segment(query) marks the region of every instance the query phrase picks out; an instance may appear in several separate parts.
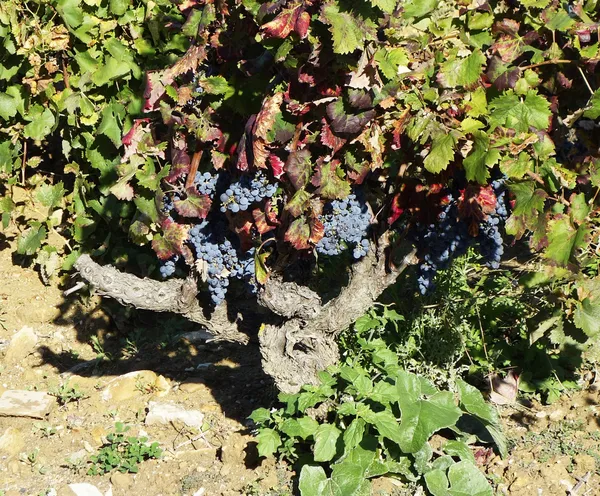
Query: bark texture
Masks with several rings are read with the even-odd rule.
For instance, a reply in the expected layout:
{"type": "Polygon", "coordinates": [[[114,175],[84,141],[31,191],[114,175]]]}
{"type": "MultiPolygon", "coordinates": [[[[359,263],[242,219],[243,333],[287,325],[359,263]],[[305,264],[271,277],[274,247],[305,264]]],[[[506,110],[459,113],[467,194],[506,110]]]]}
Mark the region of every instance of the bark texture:
{"type": "MultiPolygon", "coordinates": [[[[336,339],[340,333],[368,310],[387,287],[394,283],[400,273],[415,261],[413,248],[406,245],[403,260],[395,267],[386,261],[387,236],[382,236],[377,246],[372,245],[369,254],[351,267],[350,280],[337,297],[323,305],[318,294],[306,287],[272,277],[259,293],[257,300],[259,306],[278,317],[261,326],[258,336],[264,371],[272,377],[280,390],[286,392],[297,392],[303,384],[314,384],[317,380],[317,372],[339,361],[339,353],[336,339]]],[[[208,318],[197,300],[197,281],[192,277],[182,280],[175,279],[163,282],[140,278],[130,274],[123,273],[111,266],[100,266],[87,255],[82,255],[74,266],[82,277],[93,286],[98,294],[116,299],[122,304],[155,311],[176,313],[202,325],[218,340],[248,343],[249,336],[238,329],[239,316],[235,317],[225,302],[218,306],[208,318]]]]}

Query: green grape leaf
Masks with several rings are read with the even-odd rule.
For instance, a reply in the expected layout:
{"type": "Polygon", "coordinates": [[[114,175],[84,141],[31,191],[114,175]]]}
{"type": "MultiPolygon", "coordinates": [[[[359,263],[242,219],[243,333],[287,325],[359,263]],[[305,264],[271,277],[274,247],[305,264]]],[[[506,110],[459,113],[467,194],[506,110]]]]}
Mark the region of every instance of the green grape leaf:
{"type": "Polygon", "coordinates": [[[491,131],[501,126],[516,130],[518,132],[528,132],[531,126],[538,130],[545,130],[549,128],[551,114],[550,103],[544,98],[531,89],[523,99],[512,92],[509,92],[492,100],[489,106],[491,110],[490,119],[490,123],[491,131]]]}
{"type": "Polygon", "coordinates": [[[32,256],[40,249],[42,243],[46,238],[47,230],[43,225],[39,224],[30,227],[23,231],[19,236],[17,242],[17,254],[32,256]]]}
{"type": "Polygon", "coordinates": [[[396,48],[386,48],[380,48],[375,54],[374,58],[378,67],[387,79],[392,80],[396,78],[398,74],[398,68],[401,66],[408,66],[409,60],[406,50],[400,47],[396,48]]]}
{"type": "Polygon", "coordinates": [[[56,122],[53,112],[48,108],[44,108],[39,105],[35,105],[26,116],[26,120],[31,121],[24,128],[24,137],[40,141],[44,139],[51,131],[56,122]]]}
{"type": "Polygon", "coordinates": [[[476,83],[482,74],[484,66],[488,60],[480,50],[476,50],[464,58],[458,58],[454,56],[442,64],[438,76],[438,80],[445,88],[454,88],[460,86],[465,87],[469,87],[476,83]]]}
{"type": "Polygon", "coordinates": [[[600,89],[597,89],[593,94],[583,115],[585,117],[591,119],[597,119],[600,115],[600,89]]]}
{"type": "Polygon", "coordinates": [[[12,96],[6,93],[0,93],[0,118],[4,119],[5,121],[9,121],[12,117],[16,116],[17,112],[18,100],[12,96]]]}
{"type": "Polygon", "coordinates": [[[316,193],[325,199],[342,199],[350,194],[350,184],[344,178],[344,174],[339,165],[339,160],[333,160],[316,166],[315,174],[310,182],[317,188],[316,193]]]}
{"type": "Polygon", "coordinates": [[[393,13],[398,3],[398,0],[370,0],[370,2],[374,7],[378,7],[384,12],[389,14],[393,13]]]}
{"type": "Polygon", "coordinates": [[[461,410],[455,405],[452,393],[447,391],[435,392],[428,397],[421,396],[435,390],[431,384],[414,374],[404,371],[399,371],[397,376],[396,385],[398,392],[398,401],[402,415],[398,443],[403,453],[415,453],[422,449],[432,434],[443,428],[454,426],[461,414],[461,410]]]}
{"type": "Polygon", "coordinates": [[[587,336],[594,337],[600,333],[600,298],[596,298],[593,300],[589,298],[585,298],[582,302],[577,302],[576,308],[574,312],[574,322],[577,327],[584,331],[587,336]]]}
{"type": "Polygon", "coordinates": [[[351,13],[345,12],[340,12],[338,5],[334,3],[325,4],[322,10],[322,16],[325,22],[330,25],[330,32],[332,32],[334,53],[341,54],[346,54],[351,53],[360,48],[362,48],[366,39],[366,32],[363,25],[351,13]]]}
{"type": "Polygon", "coordinates": [[[425,167],[429,172],[436,173],[440,172],[446,169],[449,164],[453,159],[455,155],[455,150],[454,148],[457,142],[456,138],[451,132],[434,139],[429,153],[424,160],[425,167]]]}
{"type": "Polygon", "coordinates": [[[354,448],[359,445],[362,440],[365,433],[366,427],[365,421],[361,418],[355,418],[344,432],[343,437],[344,445],[346,450],[350,450],[354,448]]]}
{"type": "Polygon", "coordinates": [[[315,461],[322,462],[330,461],[336,455],[337,449],[337,442],[341,432],[337,427],[331,424],[324,423],[318,427],[314,435],[315,442],[314,447],[314,457],[315,461]]]}
{"type": "Polygon", "coordinates": [[[419,18],[424,16],[432,11],[436,8],[439,3],[439,0],[407,0],[402,3],[403,9],[403,17],[407,18],[411,17],[415,17],[419,18]]]}
{"type": "Polygon", "coordinates": [[[102,119],[98,127],[97,131],[99,134],[103,134],[109,138],[114,145],[118,148],[121,146],[122,130],[119,121],[119,116],[123,111],[123,106],[116,103],[113,103],[106,105],[102,111],[102,119]]]}
{"type": "Polygon", "coordinates": [[[490,176],[489,172],[489,168],[496,164],[501,156],[498,150],[490,149],[490,140],[487,134],[482,131],[476,131],[473,136],[474,145],[470,154],[464,159],[463,163],[466,173],[467,180],[472,181],[476,181],[484,185],[490,176]]]}
{"type": "Polygon", "coordinates": [[[561,265],[567,265],[574,257],[577,251],[585,245],[585,239],[589,231],[586,225],[582,224],[579,228],[575,228],[567,216],[560,216],[549,221],[547,234],[548,240],[548,245],[545,252],[545,256],[561,265]]]}
{"type": "Polygon", "coordinates": [[[52,209],[60,204],[65,195],[64,183],[60,182],[54,185],[43,184],[36,190],[35,197],[41,204],[49,209],[52,209]]]}

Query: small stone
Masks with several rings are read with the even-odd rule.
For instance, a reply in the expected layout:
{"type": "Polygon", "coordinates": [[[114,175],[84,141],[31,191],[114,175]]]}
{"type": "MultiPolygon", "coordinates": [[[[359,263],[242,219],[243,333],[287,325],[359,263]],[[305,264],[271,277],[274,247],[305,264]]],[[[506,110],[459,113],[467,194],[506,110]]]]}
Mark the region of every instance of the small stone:
{"type": "Polygon", "coordinates": [[[204,414],[197,410],[186,410],[181,407],[171,403],[162,403],[150,401],[149,404],[149,411],[146,417],[145,422],[146,425],[161,424],[168,424],[173,421],[182,421],[186,426],[195,427],[201,430],[204,414]]]}
{"type": "Polygon", "coordinates": [[[43,392],[20,390],[6,390],[0,398],[0,416],[29,417],[43,419],[55,402],[55,398],[43,392]]]}
{"type": "Polygon", "coordinates": [[[156,380],[154,384],[155,391],[155,396],[162,397],[167,396],[171,389],[171,386],[168,380],[163,376],[159,375],[156,380]]]}
{"type": "Polygon", "coordinates": [[[198,391],[210,389],[199,379],[190,378],[190,379],[180,384],[179,389],[184,392],[189,393],[194,393],[198,391]]]}
{"type": "Polygon", "coordinates": [[[38,339],[34,330],[30,327],[24,326],[21,330],[16,333],[12,338],[5,355],[4,360],[4,365],[15,365],[19,363],[29,355],[34,352],[38,339]]]}
{"type": "Polygon", "coordinates": [[[153,371],[147,370],[141,370],[128,373],[111,380],[106,386],[102,394],[102,401],[123,401],[134,397],[141,394],[140,387],[155,383],[157,376],[153,371]]]}
{"type": "Polygon", "coordinates": [[[103,440],[102,438],[107,434],[105,429],[100,426],[95,426],[90,432],[95,443],[98,444],[102,444],[103,440]]]}
{"type": "Polygon", "coordinates": [[[560,408],[558,408],[550,413],[548,417],[550,421],[555,422],[562,420],[565,416],[565,411],[560,408]]]}
{"type": "Polygon", "coordinates": [[[16,428],[12,427],[8,427],[0,438],[0,452],[6,453],[10,455],[16,455],[22,451],[25,445],[22,435],[21,431],[16,428]]]}
{"type": "Polygon", "coordinates": [[[111,476],[110,481],[116,488],[125,489],[129,488],[133,484],[133,480],[131,476],[127,474],[116,472],[111,476]]]}
{"type": "Polygon", "coordinates": [[[179,335],[180,339],[186,341],[191,344],[195,344],[213,338],[214,336],[206,331],[193,331],[189,332],[179,335]]]}
{"type": "Polygon", "coordinates": [[[110,489],[105,495],[95,486],[91,484],[87,483],[77,483],[75,484],[69,484],[69,488],[75,496],[112,496],[112,490],[110,489]]]}

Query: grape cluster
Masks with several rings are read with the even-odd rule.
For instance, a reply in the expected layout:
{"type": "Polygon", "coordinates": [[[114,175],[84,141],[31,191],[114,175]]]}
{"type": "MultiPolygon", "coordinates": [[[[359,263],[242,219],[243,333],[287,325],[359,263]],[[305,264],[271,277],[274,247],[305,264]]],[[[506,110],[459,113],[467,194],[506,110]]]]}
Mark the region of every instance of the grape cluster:
{"type": "Polygon", "coordinates": [[[228,188],[219,196],[222,204],[220,208],[221,212],[225,212],[229,210],[234,213],[247,210],[253,203],[259,202],[265,198],[270,198],[274,196],[277,190],[277,185],[270,183],[266,177],[262,172],[258,172],[254,177],[244,176],[230,184],[228,188]]]}
{"type": "Polygon", "coordinates": [[[371,216],[365,203],[358,199],[354,193],[343,200],[335,200],[325,205],[323,213],[319,218],[324,225],[324,237],[317,243],[316,248],[319,253],[331,256],[338,255],[350,246],[354,245],[353,255],[356,260],[367,254],[369,243],[366,237],[371,220],[371,216]]]}
{"type": "Polygon", "coordinates": [[[176,255],[175,256],[166,261],[160,265],[159,270],[162,278],[166,279],[174,274],[176,269],[176,263],[180,257],[176,255]]]}
{"type": "Polygon", "coordinates": [[[425,224],[416,223],[414,232],[415,240],[419,252],[424,253],[423,262],[419,267],[418,286],[421,294],[425,294],[433,288],[433,281],[438,270],[447,268],[452,259],[465,253],[471,241],[466,224],[458,219],[458,210],[454,199],[449,195],[447,199],[449,202],[438,216],[439,223],[425,224]]]}
{"type": "Polygon", "coordinates": [[[204,261],[207,265],[206,274],[208,286],[212,302],[217,305],[224,301],[231,278],[242,279],[249,283],[253,282],[255,271],[253,248],[240,257],[238,251],[231,241],[224,237],[222,227],[219,223],[205,221],[194,226],[189,233],[189,241],[195,249],[197,259],[204,261]]]}
{"type": "Polygon", "coordinates": [[[492,187],[497,199],[494,211],[486,216],[479,224],[479,233],[475,238],[469,234],[467,223],[459,217],[456,201],[451,196],[447,196],[448,202],[439,215],[437,223],[425,224],[417,223],[413,232],[414,240],[423,261],[419,268],[419,273],[417,281],[420,293],[425,294],[434,288],[433,281],[438,270],[447,268],[453,259],[464,254],[471,245],[477,244],[487,266],[497,269],[504,251],[502,236],[500,229],[508,217],[508,209],[504,179],[499,179],[492,182],[492,187]]]}
{"type": "Polygon", "coordinates": [[[215,192],[217,185],[218,175],[213,175],[208,172],[201,173],[199,171],[195,176],[194,181],[194,185],[200,194],[207,195],[212,197],[215,192]]]}
{"type": "MultiPolygon", "coordinates": [[[[172,209],[174,208],[174,204],[173,202],[174,198],[168,195],[164,195],[162,199],[162,204],[161,209],[162,213],[169,214],[172,209]]],[[[175,198],[175,199],[179,199],[179,197],[175,198]]]]}

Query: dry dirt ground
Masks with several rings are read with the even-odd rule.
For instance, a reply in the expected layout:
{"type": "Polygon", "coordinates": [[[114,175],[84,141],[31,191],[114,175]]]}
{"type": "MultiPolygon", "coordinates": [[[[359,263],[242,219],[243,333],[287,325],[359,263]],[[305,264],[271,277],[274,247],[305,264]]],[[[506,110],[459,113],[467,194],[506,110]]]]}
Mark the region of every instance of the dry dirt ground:
{"type": "MultiPolygon", "coordinates": [[[[258,406],[269,406],[276,395],[267,377],[262,374],[256,345],[240,346],[196,341],[194,335],[180,336],[199,329],[183,321],[152,314],[133,312],[78,294],[64,297],[58,283],[45,287],[34,270],[15,265],[8,248],[0,251],[0,395],[6,390],[26,390],[52,393],[57,402],[43,420],[0,415],[0,496],[74,495],[68,484],[90,483],[100,490],[99,494],[160,496],[175,495],[250,495],[281,496],[294,494],[292,470],[271,460],[259,460],[246,417],[258,406]],[[119,421],[130,427],[127,436],[145,437],[160,444],[163,456],[141,463],[137,474],[87,475],[90,457],[98,452],[119,421]],[[190,415],[193,421],[174,420],[163,423],[149,423],[149,411],[158,404],[167,404],[190,415]],[[15,337],[25,326],[31,329],[15,337]]],[[[600,495],[600,398],[596,389],[576,393],[551,406],[504,408],[501,413],[512,447],[509,459],[490,458],[483,467],[499,494],[522,495],[600,495]]],[[[380,480],[374,486],[374,495],[410,495],[396,481],[380,480]]]]}

